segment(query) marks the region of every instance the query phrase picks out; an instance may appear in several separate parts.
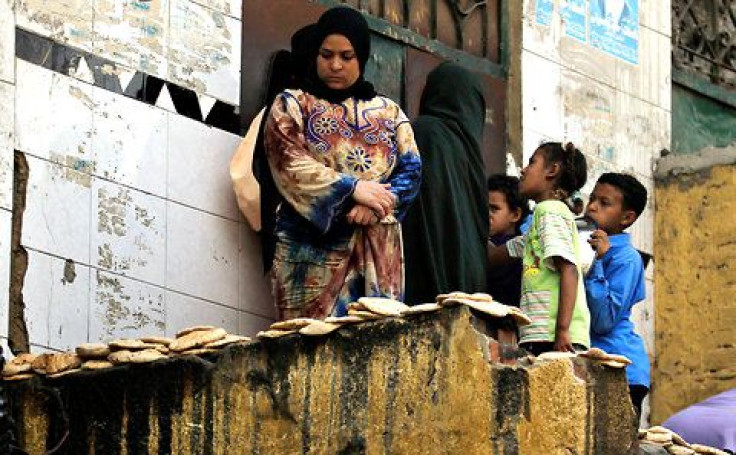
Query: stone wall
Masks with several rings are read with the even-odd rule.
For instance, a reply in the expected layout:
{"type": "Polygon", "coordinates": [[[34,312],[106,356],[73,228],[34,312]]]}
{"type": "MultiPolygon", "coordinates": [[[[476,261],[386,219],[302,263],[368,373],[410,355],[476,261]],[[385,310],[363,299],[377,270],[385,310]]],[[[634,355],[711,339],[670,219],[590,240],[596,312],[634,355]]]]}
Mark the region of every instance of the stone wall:
{"type": "Polygon", "coordinates": [[[668,157],[659,163],[657,186],[656,245],[656,349],[658,354],[653,372],[655,383],[652,393],[652,421],[660,422],[679,410],[715,394],[736,386],[736,300],[733,293],[736,288],[736,236],[732,222],[736,205],[733,195],[736,190],[736,146],[723,149],[709,149],[694,155],[668,157]]]}
{"type": "Polygon", "coordinates": [[[208,359],[189,357],[94,372],[78,373],[53,380],[36,379],[8,385],[11,407],[20,427],[20,441],[31,454],[40,454],[64,440],[62,453],[137,454],[313,453],[374,454],[626,454],[636,437],[633,409],[629,400],[623,371],[605,368],[581,358],[511,366],[498,364],[486,323],[475,318],[466,307],[458,307],[408,320],[392,319],[345,327],[322,339],[297,336],[227,348],[223,353],[208,359]]]}

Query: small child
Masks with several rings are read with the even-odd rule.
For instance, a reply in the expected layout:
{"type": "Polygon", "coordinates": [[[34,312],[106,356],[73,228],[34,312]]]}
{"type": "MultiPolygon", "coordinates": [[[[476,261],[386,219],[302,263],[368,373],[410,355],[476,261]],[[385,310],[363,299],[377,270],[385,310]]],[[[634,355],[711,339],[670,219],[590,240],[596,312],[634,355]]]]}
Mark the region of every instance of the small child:
{"type": "Polygon", "coordinates": [[[591,316],[591,338],[593,346],[609,352],[626,356],[633,362],[626,370],[632,402],[640,416],[642,402],[649,390],[650,380],[650,365],[643,341],[634,331],[634,325],[630,319],[632,306],[645,299],[645,279],[643,263],[640,255],[631,244],[630,234],[622,232],[633,224],[644,210],[647,198],[647,190],[637,179],[629,175],[614,173],[605,173],[598,179],[586,208],[585,216],[596,224],[597,228],[588,240],[597,255],[585,279],[586,294],[591,316]]]}
{"type": "MultiPolygon", "coordinates": [[[[490,241],[494,246],[502,245],[513,238],[522,234],[520,228],[522,221],[526,219],[530,212],[528,200],[519,194],[519,178],[501,174],[497,174],[488,178],[487,184],[489,203],[490,241]]],[[[489,294],[496,300],[504,304],[518,307],[520,303],[520,296],[522,269],[521,261],[516,261],[507,265],[502,265],[488,269],[487,289],[489,294]]]]}
{"type": "Polygon", "coordinates": [[[533,221],[527,233],[506,243],[506,247],[489,248],[489,262],[494,265],[506,261],[511,257],[523,257],[522,289],[520,307],[532,320],[531,324],[520,327],[520,345],[535,356],[548,351],[568,351],[585,350],[589,344],[589,318],[580,266],[580,253],[578,247],[578,234],[573,215],[567,204],[563,202],[584,185],[587,177],[587,166],[585,158],[570,142],[566,145],[551,142],[543,144],[535,151],[526,168],[522,170],[519,189],[521,194],[536,202],[533,214],[533,221]]]}

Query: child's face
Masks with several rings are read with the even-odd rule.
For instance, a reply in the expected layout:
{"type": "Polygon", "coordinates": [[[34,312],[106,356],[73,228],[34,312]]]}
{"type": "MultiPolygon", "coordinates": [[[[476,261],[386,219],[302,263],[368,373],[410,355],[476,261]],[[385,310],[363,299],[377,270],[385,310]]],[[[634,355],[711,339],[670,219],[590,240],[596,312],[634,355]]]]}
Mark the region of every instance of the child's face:
{"type": "Polygon", "coordinates": [[[595,186],[585,210],[585,216],[592,220],[597,224],[598,228],[608,233],[618,233],[623,231],[627,227],[632,224],[636,217],[634,210],[626,210],[623,206],[623,194],[618,188],[612,185],[604,183],[597,183],[595,186]]]}
{"type": "Polygon", "coordinates": [[[537,149],[532,156],[527,166],[521,172],[519,188],[521,195],[530,199],[538,200],[539,196],[549,189],[551,182],[547,179],[548,169],[546,163],[545,155],[542,150],[537,149]]]}
{"type": "Polygon", "coordinates": [[[489,191],[489,209],[490,235],[493,236],[501,234],[512,235],[516,232],[516,225],[520,219],[522,210],[518,208],[512,211],[509,207],[505,193],[498,191],[489,191]]]}

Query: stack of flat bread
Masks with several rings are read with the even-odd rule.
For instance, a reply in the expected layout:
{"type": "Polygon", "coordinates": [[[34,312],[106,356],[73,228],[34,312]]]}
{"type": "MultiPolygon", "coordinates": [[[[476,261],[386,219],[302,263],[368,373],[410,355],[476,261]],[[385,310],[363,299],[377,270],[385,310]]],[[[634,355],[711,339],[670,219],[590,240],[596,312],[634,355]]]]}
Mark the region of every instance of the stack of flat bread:
{"type": "Polygon", "coordinates": [[[489,294],[483,293],[478,293],[470,294],[462,292],[454,292],[447,294],[441,294],[437,296],[436,300],[439,305],[444,306],[450,306],[465,305],[471,308],[494,318],[498,318],[511,317],[519,326],[530,324],[531,320],[523,311],[516,307],[506,305],[496,301],[489,294]]]}
{"type": "Polygon", "coordinates": [[[357,316],[366,320],[382,319],[388,317],[400,317],[403,311],[409,310],[409,306],[395,300],[387,298],[367,297],[361,297],[357,301],[348,305],[348,316],[357,316]]]}
{"type": "Polygon", "coordinates": [[[77,346],[76,351],[77,355],[82,359],[81,369],[86,370],[97,370],[111,367],[114,365],[108,360],[108,356],[112,353],[110,347],[104,343],[84,343],[77,346]]]}
{"type": "Polygon", "coordinates": [[[469,294],[462,292],[455,292],[448,294],[438,294],[436,303],[429,303],[413,306],[409,306],[390,298],[370,297],[362,297],[347,306],[347,315],[340,317],[328,317],[323,320],[308,318],[298,318],[274,323],[266,330],[259,332],[257,337],[261,339],[272,339],[294,334],[313,336],[326,335],[345,325],[377,320],[392,317],[402,318],[414,316],[420,314],[438,311],[447,306],[464,305],[496,318],[511,317],[520,325],[528,325],[531,321],[520,309],[502,304],[493,300],[491,296],[483,293],[469,294]]]}
{"type": "Polygon", "coordinates": [[[359,323],[391,317],[401,317],[403,312],[409,310],[409,306],[392,299],[375,297],[362,297],[356,302],[348,304],[348,315],[339,317],[328,317],[323,320],[310,318],[297,318],[273,323],[268,329],[258,333],[257,337],[261,339],[272,339],[298,333],[307,336],[322,336],[333,332],[345,325],[359,323]]]}
{"type": "Polygon", "coordinates": [[[601,363],[606,366],[614,368],[626,368],[627,366],[632,364],[632,361],[623,355],[612,354],[608,353],[601,349],[593,347],[586,351],[578,354],[582,357],[586,357],[601,363]]]}
{"type": "Polygon", "coordinates": [[[169,350],[166,345],[158,343],[149,343],[139,339],[119,339],[108,343],[111,353],[107,356],[107,360],[114,365],[121,365],[133,363],[147,363],[166,358],[169,350]]]}
{"type": "Polygon", "coordinates": [[[45,375],[51,378],[63,376],[80,370],[82,362],[81,358],[74,353],[68,352],[61,353],[52,353],[36,354],[24,353],[6,362],[2,372],[3,378],[10,381],[28,379],[32,377],[36,374],[45,375]]]}
{"type": "Polygon", "coordinates": [[[224,329],[211,326],[196,326],[184,329],[177,333],[175,338],[156,336],[147,336],[136,339],[119,339],[106,343],[83,343],[76,347],[75,352],[33,354],[23,353],[5,363],[2,374],[4,380],[17,380],[28,379],[36,375],[40,375],[55,378],[83,370],[100,370],[119,365],[147,363],[177,355],[199,355],[217,352],[224,347],[231,344],[249,342],[250,338],[227,333],[224,329]]]}
{"type": "Polygon", "coordinates": [[[278,338],[296,333],[301,329],[319,320],[311,318],[295,318],[290,320],[278,321],[272,324],[267,330],[261,331],[255,336],[260,339],[271,339],[278,338]]]}
{"type": "Polygon", "coordinates": [[[615,368],[624,368],[633,363],[627,357],[615,354],[610,354],[598,348],[593,347],[587,351],[575,353],[569,352],[559,352],[555,351],[542,353],[542,354],[536,357],[536,360],[545,361],[564,359],[570,359],[578,357],[583,357],[588,358],[608,367],[615,368]]]}
{"type": "MultiPolygon", "coordinates": [[[[5,380],[19,380],[31,378],[34,374],[33,363],[39,355],[27,353],[23,353],[12,359],[6,362],[3,369],[2,374],[5,380]]],[[[45,357],[43,363],[43,370],[45,375],[45,357]]],[[[41,367],[40,361],[36,366],[41,367]]]]}
{"type": "Polygon", "coordinates": [[[655,426],[648,429],[639,430],[638,438],[647,443],[662,446],[672,455],[693,455],[697,454],[728,455],[727,452],[708,446],[697,444],[690,444],[678,434],[666,428],[659,426],[655,426]]]}

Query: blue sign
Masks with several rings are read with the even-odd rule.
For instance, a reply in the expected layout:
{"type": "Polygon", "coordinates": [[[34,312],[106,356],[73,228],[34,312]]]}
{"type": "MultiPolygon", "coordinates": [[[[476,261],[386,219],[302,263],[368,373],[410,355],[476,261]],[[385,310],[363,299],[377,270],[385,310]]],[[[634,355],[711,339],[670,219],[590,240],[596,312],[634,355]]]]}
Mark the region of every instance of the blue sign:
{"type": "Polygon", "coordinates": [[[586,0],[567,0],[562,3],[560,14],[564,21],[565,27],[565,32],[566,36],[574,38],[584,43],[587,41],[586,0]]]}
{"type": "Polygon", "coordinates": [[[589,13],[590,33],[590,41],[591,45],[611,55],[633,64],[638,64],[638,45],[639,15],[638,0],[591,0],[589,13]]]}
{"type": "Polygon", "coordinates": [[[554,9],[554,0],[536,0],[536,22],[540,25],[547,26],[550,24],[552,16],[554,9]]]}

